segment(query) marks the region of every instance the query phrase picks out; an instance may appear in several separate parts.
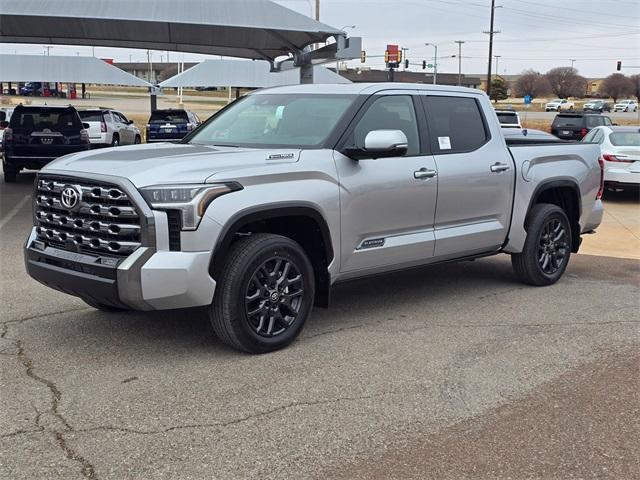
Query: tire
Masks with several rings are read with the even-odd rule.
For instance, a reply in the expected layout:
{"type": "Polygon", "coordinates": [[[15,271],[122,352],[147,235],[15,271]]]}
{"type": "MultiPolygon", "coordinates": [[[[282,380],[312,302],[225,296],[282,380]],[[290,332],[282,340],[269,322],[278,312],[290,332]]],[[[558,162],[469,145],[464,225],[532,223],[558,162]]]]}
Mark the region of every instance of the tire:
{"type": "Polygon", "coordinates": [[[126,309],[112,306],[93,301],[93,300],[82,298],[85,303],[94,308],[101,311],[111,313],[128,311],[126,309]]]}
{"type": "Polygon", "coordinates": [[[5,183],[16,183],[17,181],[17,175],[19,171],[19,170],[9,167],[5,164],[3,167],[4,175],[4,179],[5,183]]]}
{"type": "Polygon", "coordinates": [[[119,136],[115,134],[114,134],[112,138],[111,147],[117,147],[120,145],[119,136]]]}
{"type": "Polygon", "coordinates": [[[222,274],[219,280],[212,305],[209,309],[209,317],[214,331],[221,341],[238,350],[255,354],[271,352],[285,347],[294,341],[301,331],[312,308],[315,290],[313,268],[303,249],[295,242],[287,237],[271,234],[255,234],[244,238],[233,244],[221,269],[222,274]]]}
{"type": "Polygon", "coordinates": [[[571,255],[572,239],[570,223],[564,211],[556,205],[546,204],[537,204],[532,208],[527,217],[525,224],[528,233],[522,253],[511,255],[512,265],[517,276],[523,283],[535,286],[545,286],[553,284],[561,278],[568,264],[571,255]],[[556,237],[563,231],[564,235],[556,240],[550,235],[556,232],[556,237]]]}
{"type": "Polygon", "coordinates": [[[134,140],[134,144],[141,144],[141,137],[138,135],[137,134],[134,140]]]}

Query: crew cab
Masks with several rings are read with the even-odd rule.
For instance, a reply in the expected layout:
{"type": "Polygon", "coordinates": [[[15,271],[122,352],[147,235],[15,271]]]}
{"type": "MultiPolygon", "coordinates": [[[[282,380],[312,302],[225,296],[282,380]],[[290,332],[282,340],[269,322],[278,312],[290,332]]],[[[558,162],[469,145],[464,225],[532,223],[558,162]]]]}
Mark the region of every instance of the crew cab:
{"type": "Polygon", "coordinates": [[[574,110],[574,103],[566,99],[555,99],[545,104],[545,111],[555,111],[559,112],[565,110],[574,110]]]}
{"type": "Polygon", "coordinates": [[[56,158],[72,153],[89,149],[88,124],[83,124],[76,109],[72,106],[29,106],[21,105],[16,106],[6,126],[2,140],[4,181],[12,183],[16,181],[18,173],[23,169],[39,169],[56,158]]]}
{"type": "Polygon", "coordinates": [[[314,306],[329,307],[331,287],[338,282],[399,269],[505,253],[509,255],[518,278],[529,285],[544,286],[558,282],[581,243],[581,234],[595,230],[602,220],[602,177],[598,145],[519,137],[506,141],[488,97],[480,91],[458,87],[385,83],[338,85],[299,85],[255,91],[220,111],[179,143],[129,146],[70,155],[51,163],[37,175],[34,189],[34,225],[24,246],[27,272],[43,284],[78,297],[98,309],[110,311],[205,307],[216,334],[226,343],[245,352],[262,353],[285,347],[298,336],[314,306]]]}

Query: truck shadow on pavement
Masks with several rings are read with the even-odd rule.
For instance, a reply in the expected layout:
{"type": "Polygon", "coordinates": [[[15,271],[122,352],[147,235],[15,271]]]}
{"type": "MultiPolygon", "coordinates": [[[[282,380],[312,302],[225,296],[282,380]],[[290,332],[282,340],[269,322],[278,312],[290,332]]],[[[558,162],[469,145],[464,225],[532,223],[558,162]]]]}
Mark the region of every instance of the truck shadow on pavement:
{"type": "MultiPolygon", "coordinates": [[[[416,314],[429,317],[428,305],[431,301],[453,303],[456,297],[481,300],[498,294],[526,288],[515,280],[508,257],[500,256],[493,258],[419,268],[337,284],[332,293],[332,303],[329,309],[315,308],[296,344],[300,345],[307,339],[346,329],[373,327],[382,321],[397,322],[400,327],[403,319],[416,314]]],[[[131,350],[148,355],[172,355],[184,349],[192,354],[201,352],[237,355],[234,351],[217,340],[208,321],[206,308],[150,312],[104,313],[88,307],[51,315],[57,317],[54,322],[57,333],[52,341],[59,342],[58,349],[86,348],[87,344],[101,344],[100,350],[131,350]]]]}

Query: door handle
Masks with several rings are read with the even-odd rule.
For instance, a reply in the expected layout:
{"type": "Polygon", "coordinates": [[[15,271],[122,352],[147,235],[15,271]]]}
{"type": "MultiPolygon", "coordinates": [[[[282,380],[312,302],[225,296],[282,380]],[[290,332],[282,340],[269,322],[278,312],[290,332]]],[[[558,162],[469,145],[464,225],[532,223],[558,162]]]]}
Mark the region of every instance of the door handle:
{"type": "Polygon", "coordinates": [[[430,170],[426,168],[422,168],[414,172],[414,178],[419,179],[427,179],[435,177],[437,174],[436,170],[430,170]]]}
{"type": "Polygon", "coordinates": [[[492,173],[497,173],[509,170],[510,166],[502,163],[496,162],[495,164],[491,165],[490,169],[492,173]]]}

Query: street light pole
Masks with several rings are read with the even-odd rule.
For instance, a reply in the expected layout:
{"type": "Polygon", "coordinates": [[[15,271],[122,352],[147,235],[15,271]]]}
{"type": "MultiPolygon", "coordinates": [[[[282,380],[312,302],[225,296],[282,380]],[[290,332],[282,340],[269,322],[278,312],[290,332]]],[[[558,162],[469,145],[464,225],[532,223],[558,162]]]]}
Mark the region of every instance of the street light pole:
{"type": "Polygon", "coordinates": [[[498,65],[499,57],[500,59],[501,55],[495,55],[494,57],[496,60],[496,77],[500,76],[499,75],[498,65]]]}
{"type": "Polygon", "coordinates": [[[438,46],[435,44],[429,43],[425,43],[425,46],[433,46],[434,48],[434,65],[433,84],[435,85],[437,82],[437,52],[438,46]]]}
{"type": "Polygon", "coordinates": [[[466,42],[464,41],[458,40],[454,42],[457,43],[459,48],[458,61],[459,66],[458,77],[458,86],[461,86],[461,62],[462,58],[461,51],[461,45],[466,42]]]}
{"type": "Polygon", "coordinates": [[[403,71],[406,71],[406,66],[405,68],[407,58],[406,53],[409,49],[410,48],[402,47],[401,48],[403,55],[402,54],[403,62],[403,71]]]}
{"type": "Polygon", "coordinates": [[[570,59],[571,65],[572,70],[574,67],[574,62],[577,60],[575,59],[570,59]]]}

